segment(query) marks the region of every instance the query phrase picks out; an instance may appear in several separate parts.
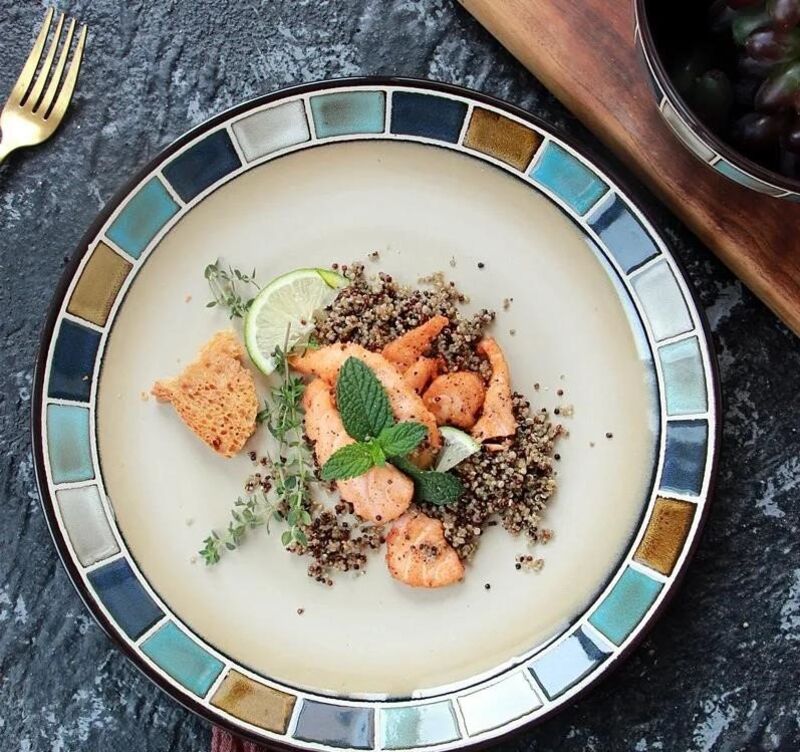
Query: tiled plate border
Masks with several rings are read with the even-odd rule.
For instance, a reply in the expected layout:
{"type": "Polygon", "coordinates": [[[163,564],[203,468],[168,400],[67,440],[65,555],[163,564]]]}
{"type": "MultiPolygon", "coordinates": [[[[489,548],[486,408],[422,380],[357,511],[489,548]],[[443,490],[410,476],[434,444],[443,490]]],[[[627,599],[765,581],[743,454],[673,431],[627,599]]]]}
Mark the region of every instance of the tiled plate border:
{"type": "Polygon", "coordinates": [[[162,181],[180,209],[156,234],[138,258],[133,258],[104,235],[126,204],[122,199],[85,245],[86,251],[72,273],[59,308],[52,313],[38,370],[34,434],[37,447],[37,476],[56,542],[86,601],[140,665],[182,702],[255,737],[290,746],[328,750],[335,747],[291,739],[305,699],[342,706],[378,708],[374,722],[376,748],[380,739],[381,707],[411,706],[430,703],[432,698],[395,702],[325,698],[288,688],[237,665],[192,634],[174,615],[144,579],[127,551],[116,527],[99,470],[95,431],[95,400],[102,354],[117,311],[138,270],[161,239],[184,214],[221,185],[254,167],[289,153],[324,143],[355,140],[398,140],[428,143],[479,158],[521,179],[554,201],[603,251],[637,308],[648,338],[658,383],[662,426],[659,451],[659,468],[642,524],[620,568],[591,607],[561,636],[536,655],[537,659],[557,649],[580,630],[609,657],[551,701],[530,671],[533,655],[497,669],[499,673],[476,681],[468,687],[442,688],[437,700],[452,699],[462,738],[426,749],[449,749],[491,739],[547,715],[570,700],[612,666],[634,644],[679,577],[701,526],[717,453],[717,384],[704,328],[686,281],[663,243],[641,212],[629,202],[618,183],[545,127],[495,101],[459,89],[416,82],[365,82],[300,88],[238,107],[188,134],[179,146],[155,163],[127,193],[129,197],[153,176],[162,181]],[[70,545],[53,495],[56,489],[80,484],[54,485],[50,476],[45,404],[66,402],[47,398],[55,327],[64,317],[102,333],[91,384],[90,407],[91,449],[96,481],[117,543],[122,552],[84,569],[79,564],[70,545]],[[699,340],[706,386],[708,412],[700,416],[708,421],[708,440],[702,486],[697,496],[659,492],[667,422],[661,366],[656,347],[694,336],[699,340]],[[247,115],[297,100],[303,102],[311,136],[309,140],[268,154],[242,166],[206,188],[187,204],[180,200],[160,169],[216,130],[224,130],[230,137],[241,160],[243,155],[231,124],[247,115]],[[86,574],[124,556],[147,592],[166,616],[134,642],[121,631],[102,602],[92,596],[86,574]],[[276,734],[240,720],[209,704],[215,690],[232,668],[258,682],[298,697],[286,735],[276,734]],[[173,623],[222,663],[222,670],[202,698],[195,697],[140,651],[141,643],[167,622],[173,623]],[[115,300],[104,327],[90,325],[64,311],[84,266],[100,239],[134,265],[115,300]],[[633,560],[658,495],[689,500],[699,507],[671,576],[666,577],[633,560]],[[378,91],[386,93],[384,131],[376,134],[353,134],[317,139],[308,101],[312,96],[324,93],[378,91]],[[394,91],[410,91],[463,102],[468,108],[457,143],[390,133],[391,102],[394,91]],[[631,279],[659,260],[665,260],[689,309],[691,329],[657,344],[631,284],[631,279]],[[527,175],[550,141],[557,144],[603,180],[611,189],[581,216],[548,189],[527,175]],[[497,158],[462,146],[475,106],[491,111],[537,132],[543,140],[522,172],[497,158]],[[595,210],[613,191],[659,249],[657,257],[625,275],[610,250],[588,224],[595,210]],[[617,646],[590,625],[589,619],[629,568],[663,585],[639,621],[617,646]],[[516,675],[524,677],[538,703],[517,717],[504,721],[499,727],[481,728],[464,720],[458,698],[481,691],[491,695],[491,688],[516,675]]]}

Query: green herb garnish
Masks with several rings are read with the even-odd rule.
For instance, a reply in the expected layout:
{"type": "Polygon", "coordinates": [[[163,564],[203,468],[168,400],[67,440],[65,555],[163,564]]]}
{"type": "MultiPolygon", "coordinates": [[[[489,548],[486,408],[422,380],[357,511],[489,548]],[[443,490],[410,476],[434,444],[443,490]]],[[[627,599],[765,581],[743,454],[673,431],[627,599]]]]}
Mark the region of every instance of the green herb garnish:
{"type": "Polygon", "coordinates": [[[268,493],[262,490],[244,500],[239,498],[231,511],[232,519],[223,535],[213,531],[207,536],[199,553],[207,565],[217,564],[223,551],[237,548],[247,531],[264,525],[269,532],[269,521],[273,518],[287,522],[288,528],[282,533],[281,542],[286,547],[294,545],[306,546],[308,542],[304,529],[312,522],[309,510],[311,485],[314,480],[313,462],[310,450],[302,434],[302,414],[301,404],[304,387],[302,379],[290,374],[285,347],[276,349],[273,355],[278,365],[279,383],[271,389],[263,409],[257,415],[257,421],[266,425],[276,444],[275,452],[267,457],[266,468],[272,476],[273,484],[268,493]]]}
{"type": "Polygon", "coordinates": [[[240,285],[245,288],[252,286],[257,292],[260,288],[255,279],[256,274],[255,269],[250,275],[230,266],[226,270],[221,264],[220,259],[206,266],[204,273],[214,299],[205,306],[209,308],[220,306],[228,310],[230,319],[237,318],[243,318],[253,301],[255,296],[244,298],[240,285]]]}
{"type": "Polygon", "coordinates": [[[397,468],[408,475],[414,480],[416,496],[421,501],[441,506],[451,504],[458,500],[463,493],[463,485],[458,477],[448,472],[428,471],[419,468],[406,458],[397,457],[390,460],[397,468]]]}
{"type": "Polygon", "coordinates": [[[321,476],[323,480],[342,480],[360,476],[374,467],[380,467],[389,461],[413,479],[417,497],[421,500],[440,505],[453,503],[462,495],[463,488],[458,478],[452,474],[420,470],[407,458],[427,437],[427,428],[422,424],[411,421],[395,424],[388,397],[383,386],[370,368],[357,358],[349,357],[339,371],[336,387],[337,404],[346,432],[356,441],[337,450],[323,466],[321,476]]]}

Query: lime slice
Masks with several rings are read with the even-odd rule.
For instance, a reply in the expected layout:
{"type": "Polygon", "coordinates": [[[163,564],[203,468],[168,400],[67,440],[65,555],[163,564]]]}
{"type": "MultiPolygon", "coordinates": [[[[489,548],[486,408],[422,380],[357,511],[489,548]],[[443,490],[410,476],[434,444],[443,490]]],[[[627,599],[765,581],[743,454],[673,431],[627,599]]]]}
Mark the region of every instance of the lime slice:
{"type": "Polygon", "coordinates": [[[332,302],[341,288],[347,285],[348,281],[344,276],[330,270],[309,268],[296,270],[276,278],[263,288],[254,300],[245,317],[244,328],[245,345],[252,361],[263,373],[268,374],[274,370],[275,362],[272,355],[277,347],[292,346],[305,339],[314,328],[314,314],[332,302]]]}
{"type": "Polygon", "coordinates": [[[481,445],[468,434],[453,427],[444,426],[439,429],[443,443],[435,468],[436,471],[445,472],[451,469],[473,454],[479,451],[481,445]]]}

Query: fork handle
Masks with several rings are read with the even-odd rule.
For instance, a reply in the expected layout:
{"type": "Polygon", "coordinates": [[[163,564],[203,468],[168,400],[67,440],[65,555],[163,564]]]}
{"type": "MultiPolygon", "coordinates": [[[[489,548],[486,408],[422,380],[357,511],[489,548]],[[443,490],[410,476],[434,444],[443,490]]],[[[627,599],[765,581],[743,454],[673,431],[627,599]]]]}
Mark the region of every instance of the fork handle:
{"type": "Polygon", "coordinates": [[[0,166],[8,155],[17,148],[8,138],[4,138],[0,143],[0,166]]]}

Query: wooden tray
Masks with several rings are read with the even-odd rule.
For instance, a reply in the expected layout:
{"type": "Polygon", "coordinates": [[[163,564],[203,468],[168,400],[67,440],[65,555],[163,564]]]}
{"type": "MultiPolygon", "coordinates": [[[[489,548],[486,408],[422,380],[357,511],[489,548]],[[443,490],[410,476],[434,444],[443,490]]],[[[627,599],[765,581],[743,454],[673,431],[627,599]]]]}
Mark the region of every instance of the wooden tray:
{"type": "Polygon", "coordinates": [[[635,48],[633,10],[631,0],[459,0],[463,6],[648,184],[724,263],[796,333],[800,335],[800,205],[760,195],[740,187],[700,163],[681,146],[659,114],[635,48]]]}

